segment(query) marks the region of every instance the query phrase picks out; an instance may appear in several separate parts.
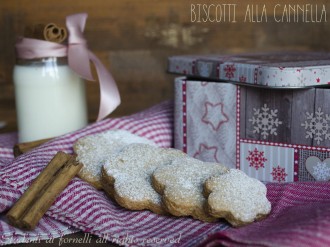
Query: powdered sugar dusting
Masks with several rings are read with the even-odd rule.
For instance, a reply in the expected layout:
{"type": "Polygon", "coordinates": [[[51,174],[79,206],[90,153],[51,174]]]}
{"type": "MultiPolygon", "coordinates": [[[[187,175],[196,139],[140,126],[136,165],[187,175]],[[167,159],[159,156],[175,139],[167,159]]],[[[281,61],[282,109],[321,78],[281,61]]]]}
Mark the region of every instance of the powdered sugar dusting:
{"type": "Polygon", "coordinates": [[[107,159],[112,156],[118,153],[124,147],[129,144],[134,143],[143,143],[155,146],[156,144],[150,140],[133,134],[127,131],[123,130],[112,130],[98,134],[89,136],[80,139],[76,142],[74,146],[74,150],[77,155],[77,160],[83,164],[83,167],[80,173],[84,176],[97,181],[100,181],[101,169],[107,159]]]}
{"type": "Polygon", "coordinates": [[[203,162],[193,158],[188,158],[175,159],[170,166],[165,167],[161,167],[156,170],[153,175],[157,182],[165,187],[164,195],[172,201],[176,203],[182,205],[188,205],[192,206],[192,211],[194,211],[194,207],[202,210],[205,199],[203,196],[203,185],[206,180],[210,177],[216,175],[220,175],[226,172],[228,169],[224,166],[220,164],[216,163],[203,162]]]}
{"type": "Polygon", "coordinates": [[[230,212],[231,216],[227,220],[235,225],[253,222],[259,215],[267,215],[271,209],[271,203],[267,200],[266,195],[267,190],[265,185],[259,181],[246,175],[244,172],[236,169],[230,169],[230,171],[224,175],[210,178],[206,183],[206,188],[211,191],[211,192],[208,198],[208,203],[212,211],[216,214],[222,214],[225,212],[230,212]]]}
{"type": "Polygon", "coordinates": [[[143,201],[148,201],[154,204],[160,205],[161,199],[157,192],[153,188],[151,184],[151,176],[156,168],[169,165],[173,159],[187,156],[183,152],[173,149],[166,149],[148,145],[146,144],[130,144],[122,149],[117,155],[108,160],[104,166],[107,174],[115,179],[114,188],[117,194],[132,201],[140,202],[143,201]]]}

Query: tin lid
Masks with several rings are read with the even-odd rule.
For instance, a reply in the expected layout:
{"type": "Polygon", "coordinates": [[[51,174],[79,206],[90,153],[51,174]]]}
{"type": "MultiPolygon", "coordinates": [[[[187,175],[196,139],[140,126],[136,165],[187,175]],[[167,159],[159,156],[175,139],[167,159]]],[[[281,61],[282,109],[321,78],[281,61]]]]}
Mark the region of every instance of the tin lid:
{"type": "Polygon", "coordinates": [[[169,57],[168,70],[170,73],[183,74],[192,77],[217,81],[225,81],[255,86],[261,86],[279,88],[295,88],[312,87],[330,85],[330,53],[312,52],[282,52],[280,53],[244,54],[232,55],[218,55],[196,56],[175,56],[169,57]]]}

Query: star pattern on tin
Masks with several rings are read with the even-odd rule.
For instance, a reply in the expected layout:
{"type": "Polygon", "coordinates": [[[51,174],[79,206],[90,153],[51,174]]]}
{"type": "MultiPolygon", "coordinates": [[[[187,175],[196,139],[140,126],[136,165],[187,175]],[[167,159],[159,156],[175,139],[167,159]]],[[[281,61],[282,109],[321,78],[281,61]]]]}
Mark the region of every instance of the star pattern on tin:
{"type": "Polygon", "coordinates": [[[282,182],[284,182],[286,177],[289,174],[285,173],[285,168],[278,166],[277,167],[273,167],[272,170],[271,174],[273,178],[273,181],[282,182]]]}
{"type": "Polygon", "coordinates": [[[256,147],[253,151],[249,151],[248,150],[249,154],[246,158],[249,162],[249,166],[252,167],[254,167],[257,171],[260,168],[264,168],[265,166],[265,162],[268,160],[264,157],[264,153],[263,151],[259,151],[256,147]]]}
{"type": "Polygon", "coordinates": [[[207,123],[205,124],[210,124],[213,130],[218,131],[222,124],[223,124],[229,121],[229,119],[227,115],[224,111],[224,105],[222,102],[215,104],[209,103],[211,102],[206,102],[204,106],[205,106],[205,112],[202,118],[202,122],[207,123]]]}
{"type": "Polygon", "coordinates": [[[214,146],[208,146],[207,144],[201,143],[198,150],[193,156],[194,158],[205,161],[212,162],[219,162],[217,158],[218,147],[214,146]]]}

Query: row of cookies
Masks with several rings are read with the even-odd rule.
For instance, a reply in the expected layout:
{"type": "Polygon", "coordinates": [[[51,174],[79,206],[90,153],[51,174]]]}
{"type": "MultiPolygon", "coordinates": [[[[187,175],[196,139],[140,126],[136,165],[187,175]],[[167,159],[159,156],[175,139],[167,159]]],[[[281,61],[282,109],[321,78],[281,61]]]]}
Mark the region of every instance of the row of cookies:
{"type": "Polygon", "coordinates": [[[157,145],[154,142],[150,140],[133,134],[127,131],[123,130],[112,130],[101,133],[87,136],[81,138],[75,143],[73,148],[75,153],[77,154],[77,160],[84,165],[78,174],[79,177],[92,185],[98,189],[102,189],[101,180],[101,169],[105,162],[111,157],[116,155],[123,148],[127,145],[133,143],[143,143],[155,146],[157,145]]]}
{"type": "MultiPolygon", "coordinates": [[[[89,162],[87,166],[93,166],[94,176],[92,184],[101,183],[106,193],[120,205],[130,210],[142,210],[147,209],[158,214],[171,214],[177,216],[190,216],[203,221],[212,222],[220,218],[224,218],[234,226],[240,226],[254,221],[267,215],[270,211],[271,206],[266,197],[266,187],[259,181],[249,177],[239,170],[229,169],[219,163],[206,163],[190,157],[178,150],[172,149],[159,148],[147,140],[122,131],[114,131],[103,134],[102,138],[120,134],[121,138],[115,141],[111,141],[116,148],[104,152],[104,143],[100,140],[100,135],[86,137],[91,139],[98,138],[98,140],[91,145],[90,140],[83,139],[77,142],[74,148],[81,162],[85,165],[84,160],[89,162]],[[99,163],[92,163],[90,158],[86,158],[88,152],[103,143],[98,149],[102,149],[103,157],[89,156],[98,159],[99,163]],[[100,170],[97,174],[94,170],[100,170]]],[[[81,177],[91,183],[90,168],[82,171],[81,177]]]]}

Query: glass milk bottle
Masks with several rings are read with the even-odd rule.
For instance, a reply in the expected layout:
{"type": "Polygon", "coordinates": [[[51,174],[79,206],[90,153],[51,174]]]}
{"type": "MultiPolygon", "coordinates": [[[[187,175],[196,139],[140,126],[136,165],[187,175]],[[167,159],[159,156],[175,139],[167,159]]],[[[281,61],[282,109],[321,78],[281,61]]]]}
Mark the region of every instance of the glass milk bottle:
{"type": "Polygon", "coordinates": [[[87,125],[87,111],[84,81],[75,73],[69,68],[66,57],[47,57],[35,59],[19,59],[14,68],[13,78],[14,80],[17,116],[19,136],[19,142],[27,142],[42,139],[55,137],[81,128],[87,125]]]}

